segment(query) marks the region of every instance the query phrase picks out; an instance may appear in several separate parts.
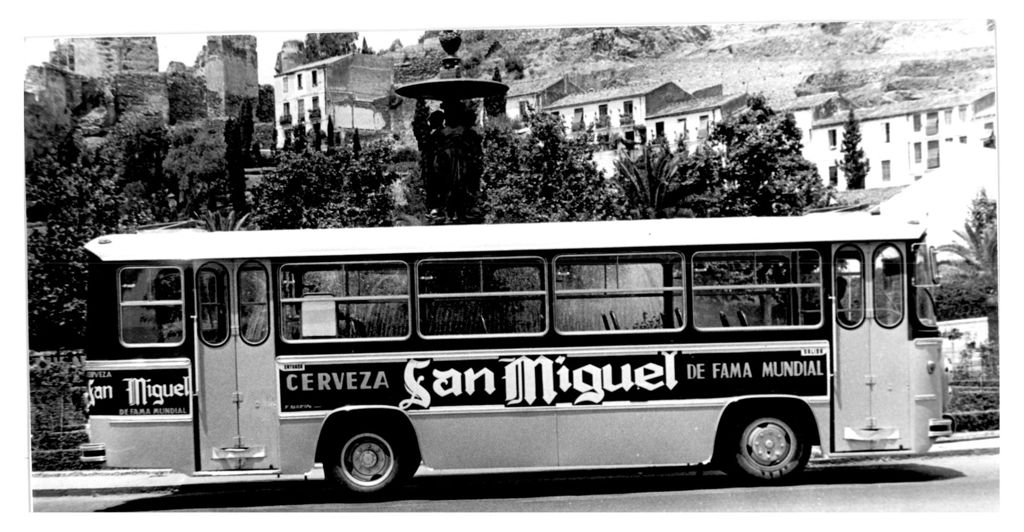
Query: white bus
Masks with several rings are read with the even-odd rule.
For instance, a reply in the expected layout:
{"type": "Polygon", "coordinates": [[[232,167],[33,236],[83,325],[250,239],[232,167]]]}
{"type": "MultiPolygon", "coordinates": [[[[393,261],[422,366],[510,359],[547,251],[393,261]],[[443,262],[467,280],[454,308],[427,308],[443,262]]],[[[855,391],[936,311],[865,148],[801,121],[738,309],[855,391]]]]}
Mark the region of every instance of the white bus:
{"type": "Polygon", "coordinates": [[[415,474],[664,466],[713,467],[773,483],[802,470],[814,445],[826,456],[862,453],[919,453],[952,429],[943,412],[945,383],[932,297],[932,259],[920,225],[860,214],[822,214],[798,217],[237,232],[165,231],[104,236],[86,244],[90,253],[87,364],[90,441],[82,458],[119,468],[164,467],[195,474],[305,473],[321,463],[328,479],[361,494],[384,490],[415,474]]]}

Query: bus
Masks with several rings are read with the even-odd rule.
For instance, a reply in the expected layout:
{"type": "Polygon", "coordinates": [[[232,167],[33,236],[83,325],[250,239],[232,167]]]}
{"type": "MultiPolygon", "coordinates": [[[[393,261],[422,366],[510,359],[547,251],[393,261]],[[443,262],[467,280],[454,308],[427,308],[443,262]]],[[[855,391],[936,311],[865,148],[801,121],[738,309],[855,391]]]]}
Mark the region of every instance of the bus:
{"type": "Polygon", "coordinates": [[[103,236],[88,243],[87,394],[89,441],[81,458],[118,468],[161,467],[197,475],[262,473],[301,474],[322,466],[325,479],[359,495],[385,491],[415,475],[668,466],[717,469],[769,483],[788,480],[804,468],[814,446],[825,456],[920,453],[953,428],[943,413],[946,386],[932,293],[937,280],[923,225],[866,214],[819,213],[800,217],[702,219],[219,232],[164,230],[103,236]]]}

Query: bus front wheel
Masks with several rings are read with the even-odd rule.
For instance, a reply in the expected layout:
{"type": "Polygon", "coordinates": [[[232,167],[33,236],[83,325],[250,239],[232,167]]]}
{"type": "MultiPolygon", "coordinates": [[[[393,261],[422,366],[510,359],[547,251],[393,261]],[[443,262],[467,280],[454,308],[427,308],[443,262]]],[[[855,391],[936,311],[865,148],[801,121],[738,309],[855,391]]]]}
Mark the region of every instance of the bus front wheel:
{"type": "Polygon", "coordinates": [[[362,494],[373,494],[382,492],[393,486],[404,470],[402,448],[397,439],[388,432],[379,430],[367,430],[348,433],[338,439],[340,445],[324,465],[325,473],[329,480],[351,492],[362,494]]]}
{"type": "Polygon", "coordinates": [[[737,425],[731,440],[734,446],[729,456],[731,472],[739,473],[759,481],[777,481],[799,473],[809,460],[811,445],[791,421],[782,418],[769,416],[754,416],[737,425]]]}

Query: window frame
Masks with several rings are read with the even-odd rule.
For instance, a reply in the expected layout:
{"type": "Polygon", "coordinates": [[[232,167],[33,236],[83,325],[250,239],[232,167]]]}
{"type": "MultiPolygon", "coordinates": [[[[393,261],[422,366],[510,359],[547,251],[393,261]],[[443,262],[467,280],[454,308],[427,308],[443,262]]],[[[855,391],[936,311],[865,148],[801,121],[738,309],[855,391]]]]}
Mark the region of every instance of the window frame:
{"type": "Polygon", "coordinates": [[[925,132],[926,136],[936,135],[939,131],[939,115],[938,111],[935,111],[926,113],[925,123],[925,132]]]}
{"type": "Polygon", "coordinates": [[[825,265],[822,258],[822,253],[816,248],[762,248],[745,250],[741,249],[726,249],[710,251],[695,251],[690,254],[691,268],[690,284],[688,289],[692,296],[693,330],[708,332],[736,331],[740,330],[751,331],[772,331],[817,330],[825,327],[824,292],[824,285],[825,265]],[[720,286],[703,287],[695,284],[697,257],[702,254],[723,255],[732,253],[739,254],[743,253],[752,256],[761,253],[786,254],[784,253],[794,253],[808,252],[816,253],[818,261],[819,279],[818,284],[806,283],[796,283],[753,285],[730,285],[739,287],[778,288],[790,288],[797,289],[817,286],[819,307],[818,311],[819,319],[818,323],[814,325],[807,325],[731,326],[727,327],[723,326],[704,327],[698,326],[696,319],[696,299],[699,292],[706,288],[708,291],[724,289],[720,286]]]}
{"type": "Polygon", "coordinates": [[[205,346],[212,347],[220,347],[225,345],[231,337],[231,328],[232,324],[231,313],[231,276],[229,270],[223,263],[216,261],[207,261],[195,270],[194,288],[196,295],[195,305],[197,313],[197,321],[196,330],[198,333],[198,338],[205,346]],[[227,293],[226,298],[222,303],[224,310],[225,327],[224,338],[217,342],[211,342],[207,341],[203,334],[202,325],[202,308],[204,304],[202,298],[199,277],[202,271],[212,265],[218,267],[223,271],[227,293]]]}
{"type": "Polygon", "coordinates": [[[882,182],[891,182],[891,160],[883,160],[881,162],[882,182]]]}
{"type": "Polygon", "coordinates": [[[940,147],[941,145],[938,140],[929,140],[927,143],[927,148],[928,154],[926,162],[926,168],[930,170],[941,167],[940,147]],[[934,157],[932,156],[934,150],[934,157]]]}
{"type": "Polygon", "coordinates": [[[412,315],[413,293],[411,284],[407,285],[407,293],[402,296],[345,297],[337,298],[332,296],[331,300],[336,303],[340,300],[350,299],[382,301],[406,301],[407,305],[406,321],[408,325],[405,336],[372,337],[346,338],[342,337],[332,338],[289,339],[285,337],[286,329],[283,322],[285,314],[283,308],[286,303],[301,303],[302,297],[284,298],[283,277],[286,267],[319,266],[327,266],[399,264],[405,267],[407,281],[411,282],[411,269],[408,262],[404,260],[395,259],[388,260],[343,261],[317,262],[292,262],[280,264],[276,278],[276,287],[280,296],[277,301],[278,311],[278,336],[283,343],[292,344],[352,343],[357,342],[395,342],[407,340],[412,337],[412,315]]]}
{"type": "Polygon", "coordinates": [[[880,327],[887,329],[894,329],[900,326],[906,318],[907,312],[907,275],[906,258],[904,253],[897,244],[890,242],[885,242],[876,246],[872,252],[871,273],[872,296],[870,309],[874,323],[880,327]],[[892,247],[898,254],[900,259],[896,262],[900,265],[900,314],[899,319],[890,325],[883,324],[879,319],[877,297],[878,293],[877,272],[876,262],[879,257],[881,251],[892,247]]]}
{"type": "MultiPolygon", "coordinates": [[[[514,255],[512,256],[485,256],[426,258],[417,260],[414,265],[415,299],[416,310],[415,331],[418,337],[429,341],[461,339],[511,338],[534,337],[543,337],[551,330],[550,294],[549,287],[545,286],[540,290],[513,292],[506,292],[520,297],[542,295],[542,303],[541,308],[544,315],[544,327],[540,332],[517,333],[500,333],[429,335],[423,333],[421,326],[423,322],[423,313],[420,308],[420,304],[424,297],[420,283],[420,270],[424,263],[484,261],[498,262],[503,261],[539,261],[541,269],[539,278],[543,281],[548,279],[549,262],[539,255],[514,255]]],[[[452,292],[441,294],[426,294],[426,299],[448,299],[452,298],[474,296],[478,298],[489,296],[498,298],[507,293],[497,292],[452,292]]]]}
{"type": "Polygon", "coordinates": [[[625,334],[656,334],[677,333],[685,330],[688,316],[687,297],[688,288],[686,284],[685,272],[687,264],[686,259],[681,253],[673,251],[663,251],[665,252],[577,253],[556,255],[551,262],[550,271],[551,293],[553,297],[551,308],[551,329],[560,336],[618,335],[625,334]],[[589,258],[593,259],[619,257],[649,257],[664,258],[670,256],[674,258],[678,257],[683,274],[680,287],[663,287],[659,289],[615,289],[623,293],[628,292],[635,295],[640,292],[646,292],[663,297],[666,292],[677,292],[681,294],[680,307],[680,312],[682,316],[682,324],[674,328],[644,329],[621,329],[577,331],[562,331],[558,329],[556,317],[559,293],[581,294],[613,291],[608,289],[591,289],[557,290],[558,261],[562,259],[583,258],[589,258]]]}
{"type": "Polygon", "coordinates": [[[171,265],[149,265],[143,266],[131,265],[121,267],[116,270],[115,283],[116,296],[118,305],[118,336],[119,342],[123,347],[132,349],[137,348],[169,348],[178,347],[184,344],[188,335],[186,326],[187,322],[185,304],[186,295],[185,272],[181,266],[171,265]],[[132,302],[128,305],[122,300],[121,285],[121,273],[131,269],[173,269],[178,271],[180,282],[180,289],[181,299],[176,302],[180,304],[181,314],[181,326],[182,332],[180,341],[176,343],[130,343],[125,341],[123,336],[124,326],[122,309],[126,306],[172,306],[175,300],[159,300],[167,302],[159,303],[142,301],[138,302],[132,302]]]}
{"type": "Polygon", "coordinates": [[[274,320],[274,302],[273,298],[271,273],[265,265],[259,261],[250,259],[243,262],[237,267],[236,272],[235,286],[237,294],[235,303],[238,323],[238,337],[246,344],[250,346],[258,346],[263,344],[272,336],[271,331],[274,320]],[[254,264],[264,274],[266,281],[266,289],[267,323],[266,332],[260,340],[256,342],[250,341],[243,332],[242,325],[242,317],[241,280],[241,276],[246,267],[254,264]]]}

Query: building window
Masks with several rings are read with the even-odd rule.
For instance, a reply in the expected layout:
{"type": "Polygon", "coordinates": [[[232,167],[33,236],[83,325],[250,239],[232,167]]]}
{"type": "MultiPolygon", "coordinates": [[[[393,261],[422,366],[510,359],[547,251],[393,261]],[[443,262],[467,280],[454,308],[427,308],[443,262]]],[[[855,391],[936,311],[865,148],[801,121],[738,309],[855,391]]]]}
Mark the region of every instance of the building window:
{"type": "Polygon", "coordinates": [[[921,129],[921,115],[919,114],[914,114],[913,117],[913,128],[915,132],[919,132],[921,129]]]}
{"type": "Polygon", "coordinates": [[[968,137],[966,136],[960,136],[959,139],[959,143],[963,144],[967,144],[968,140],[968,137]]]}
{"type": "Polygon", "coordinates": [[[884,131],[885,143],[889,143],[891,139],[891,134],[890,136],[891,130],[889,121],[884,124],[884,131]]]}
{"type": "Polygon", "coordinates": [[[312,99],[311,108],[314,109],[319,109],[319,97],[317,96],[313,96],[312,99]]]}
{"type": "Polygon", "coordinates": [[[633,113],[633,102],[631,101],[627,101],[623,102],[623,114],[628,115],[632,115],[633,113]]]}
{"type": "Polygon", "coordinates": [[[298,99],[298,121],[300,122],[304,121],[305,115],[305,104],[304,106],[305,101],[302,99],[298,99]]]}
{"type": "Polygon", "coordinates": [[[882,182],[889,182],[891,179],[891,164],[889,160],[882,160],[882,182]]]}
{"type": "Polygon", "coordinates": [[[598,108],[598,116],[602,118],[608,115],[608,108],[607,104],[601,104],[598,108]]]}
{"type": "Polygon", "coordinates": [[[952,122],[952,109],[947,109],[945,110],[944,111],[944,123],[949,126],[952,122]]]}
{"type": "Polygon", "coordinates": [[[966,122],[967,118],[967,112],[968,106],[966,105],[960,105],[958,109],[959,119],[962,122],[966,122]]]}
{"type": "Polygon", "coordinates": [[[290,77],[286,76],[282,78],[282,88],[284,93],[287,93],[289,90],[289,84],[288,80],[289,78],[290,77]]]}
{"type": "Polygon", "coordinates": [[[947,142],[951,143],[953,140],[952,136],[947,138],[945,138],[945,142],[947,142]]]}
{"type": "Polygon", "coordinates": [[[709,115],[704,115],[699,117],[699,125],[698,138],[704,138],[708,135],[709,129],[709,115]]]}
{"type": "Polygon", "coordinates": [[[288,102],[284,102],[283,105],[283,110],[282,114],[285,115],[290,115],[290,103],[288,102]]]}
{"type": "Polygon", "coordinates": [[[519,102],[519,113],[521,117],[524,117],[528,115],[528,105],[527,101],[523,100],[522,100],[520,101],[519,102]]]}
{"type": "Polygon", "coordinates": [[[655,123],[655,134],[656,138],[664,138],[665,134],[664,129],[664,122],[659,121],[655,123]]]}
{"type": "Polygon", "coordinates": [[[318,85],[318,71],[313,70],[311,74],[312,78],[311,82],[313,87],[317,87],[318,85]]]}
{"type": "Polygon", "coordinates": [[[829,149],[832,150],[836,149],[837,145],[837,129],[829,129],[828,132],[828,137],[829,149]]]}
{"type": "Polygon", "coordinates": [[[919,143],[914,143],[913,147],[914,153],[914,163],[921,163],[922,159],[922,148],[921,143],[917,142],[919,143]]]}
{"type": "Polygon", "coordinates": [[[931,112],[927,114],[927,120],[926,135],[935,135],[938,131],[938,112],[931,112]]]}
{"type": "Polygon", "coordinates": [[[297,77],[297,89],[299,90],[303,89],[302,78],[302,74],[298,74],[297,77]]]}
{"type": "Polygon", "coordinates": [[[928,157],[927,168],[931,169],[940,167],[939,148],[939,140],[933,140],[928,142],[928,157]]]}
{"type": "Polygon", "coordinates": [[[834,165],[829,166],[829,186],[838,186],[838,167],[834,165]]]}

